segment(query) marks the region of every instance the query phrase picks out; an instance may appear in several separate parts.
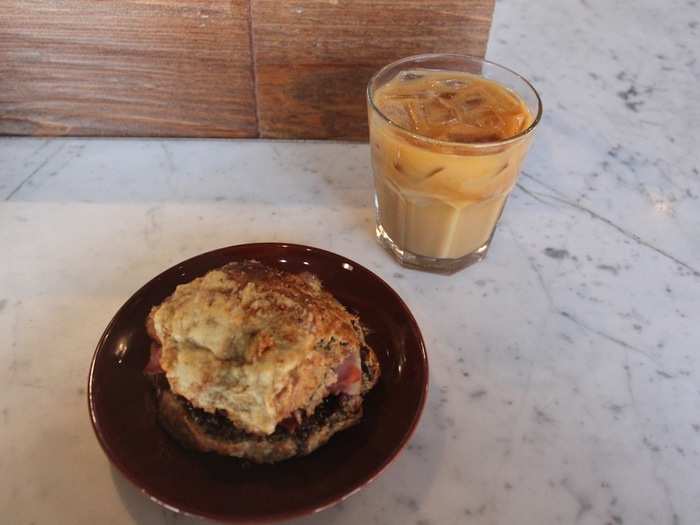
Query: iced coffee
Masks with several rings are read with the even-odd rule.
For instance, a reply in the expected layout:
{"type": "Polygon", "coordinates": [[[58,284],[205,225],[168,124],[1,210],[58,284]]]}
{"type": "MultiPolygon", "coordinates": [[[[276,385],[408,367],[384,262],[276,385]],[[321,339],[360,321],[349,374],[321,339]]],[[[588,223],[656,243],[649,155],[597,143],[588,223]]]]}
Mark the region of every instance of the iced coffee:
{"type": "Polygon", "coordinates": [[[375,181],[378,237],[404,264],[441,271],[453,271],[482,258],[485,254],[508,195],[514,185],[531,139],[531,130],[539,113],[539,99],[533,108],[513,88],[474,72],[429,67],[419,62],[402,67],[369,87],[370,142],[375,181]]]}

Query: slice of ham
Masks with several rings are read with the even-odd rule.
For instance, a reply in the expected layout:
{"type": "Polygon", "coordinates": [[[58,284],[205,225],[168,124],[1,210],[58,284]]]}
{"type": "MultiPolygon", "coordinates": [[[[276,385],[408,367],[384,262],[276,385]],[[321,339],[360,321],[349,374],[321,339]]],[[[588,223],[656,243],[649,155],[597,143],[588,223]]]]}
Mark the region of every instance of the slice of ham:
{"type": "Polygon", "coordinates": [[[282,427],[286,430],[291,433],[295,432],[299,427],[299,421],[294,416],[289,416],[277,424],[282,427]]]}
{"type": "Polygon", "coordinates": [[[358,352],[347,357],[338,367],[335,371],[338,378],[336,383],[329,387],[330,393],[338,394],[342,393],[353,396],[360,394],[361,388],[361,380],[362,376],[360,356],[358,352]]]}
{"type": "Polygon", "coordinates": [[[161,366],[160,362],[162,351],[161,346],[152,343],[150,351],[150,356],[149,360],[144,369],[144,373],[151,375],[159,374],[164,372],[161,366]]]}

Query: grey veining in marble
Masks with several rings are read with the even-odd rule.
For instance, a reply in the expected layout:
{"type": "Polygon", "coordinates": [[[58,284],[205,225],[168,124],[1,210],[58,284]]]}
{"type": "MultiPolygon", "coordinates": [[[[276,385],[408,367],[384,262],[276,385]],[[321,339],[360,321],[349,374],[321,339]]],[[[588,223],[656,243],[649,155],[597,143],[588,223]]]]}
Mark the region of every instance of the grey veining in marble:
{"type": "Polygon", "coordinates": [[[534,147],[507,207],[487,261],[450,278],[399,268],[373,241],[368,148],[364,145],[251,141],[0,139],[0,382],[0,515],[15,523],[100,523],[196,523],[151,504],[111,469],[91,432],[85,399],[87,371],[95,342],[117,308],[144,282],[173,263],[208,249],[248,241],[279,240],[312,244],[354,258],[386,279],[409,304],[425,334],[431,365],[431,391],[422,421],[407,449],[373,484],[337,507],[294,523],[310,525],[363,523],[466,524],[696,525],[700,520],[700,146],[696,129],[700,120],[699,3],[691,1],[550,1],[500,0],[488,55],[531,78],[544,97],[546,112],[534,147]]]}

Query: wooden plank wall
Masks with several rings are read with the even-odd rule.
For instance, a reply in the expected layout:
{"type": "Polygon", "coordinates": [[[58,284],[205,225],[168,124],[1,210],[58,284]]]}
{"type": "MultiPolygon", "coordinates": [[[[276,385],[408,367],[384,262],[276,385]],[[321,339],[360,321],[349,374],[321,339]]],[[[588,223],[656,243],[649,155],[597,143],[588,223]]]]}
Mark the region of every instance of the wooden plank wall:
{"type": "Polygon", "coordinates": [[[484,56],[493,6],[491,2],[468,0],[333,0],[302,0],[291,2],[280,2],[276,0],[252,0],[253,27],[260,130],[263,136],[276,137],[294,136],[314,138],[323,137],[357,138],[366,135],[365,85],[373,73],[382,66],[401,57],[424,52],[458,52],[484,56]]]}
{"type": "Polygon", "coordinates": [[[365,84],[373,72],[385,64],[400,57],[423,52],[458,52],[484,56],[494,0],[8,0],[0,13],[0,135],[172,136],[177,137],[365,138],[366,134],[365,84]]]}

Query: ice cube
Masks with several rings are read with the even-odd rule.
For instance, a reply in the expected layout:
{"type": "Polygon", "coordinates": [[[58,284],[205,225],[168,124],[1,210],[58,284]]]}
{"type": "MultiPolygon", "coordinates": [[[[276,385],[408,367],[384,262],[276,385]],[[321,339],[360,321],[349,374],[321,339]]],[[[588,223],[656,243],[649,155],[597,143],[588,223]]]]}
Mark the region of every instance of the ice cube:
{"type": "Polygon", "coordinates": [[[408,71],[403,71],[398,74],[396,78],[401,82],[414,81],[423,78],[424,74],[414,70],[408,71]]]}
{"type": "Polygon", "coordinates": [[[446,100],[438,96],[434,96],[426,101],[423,106],[424,108],[424,114],[428,123],[432,125],[442,125],[452,123],[458,121],[458,113],[453,104],[451,104],[449,100],[446,100]]]}
{"type": "Polygon", "coordinates": [[[518,135],[532,119],[526,106],[512,91],[491,81],[464,73],[438,72],[427,70],[413,70],[400,73],[377,93],[377,104],[387,117],[397,124],[419,134],[453,142],[488,142],[501,140],[518,135]]]}
{"type": "Polygon", "coordinates": [[[481,126],[459,122],[445,127],[440,135],[439,139],[454,142],[473,143],[484,142],[499,140],[500,136],[495,130],[488,129],[481,126]]]}
{"type": "Polygon", "coordinates": [[[408,115],[410,123],[410,128],[414,131],[420,132],[425,125],[427,120],[426,118],[424,104],[422,100],[413,100],[404,103],[404,107],[407,115],[408,115]]]}
{"type": "Polygon", "coordinates": [[[453,78],[440,78],[431,80],[430,84],[431,88],[437,91],[446,92],[456,92],[464,89],[471,85],[472,83],[471,79],[465,78],[461,79],[453,78]]]}

